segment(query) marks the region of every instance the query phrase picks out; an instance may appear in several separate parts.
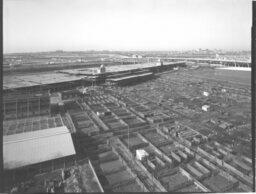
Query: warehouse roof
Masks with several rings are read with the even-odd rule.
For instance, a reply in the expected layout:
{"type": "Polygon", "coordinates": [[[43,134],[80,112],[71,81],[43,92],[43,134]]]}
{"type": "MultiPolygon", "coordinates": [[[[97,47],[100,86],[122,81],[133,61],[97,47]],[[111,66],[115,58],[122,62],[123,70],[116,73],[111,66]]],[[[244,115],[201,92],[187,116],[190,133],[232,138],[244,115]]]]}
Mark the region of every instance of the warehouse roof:
{"type": "Polygon", "coordinates": [[[59,127],[42,130],[33,131],[24,133],[9,135],[3,137],[3,142],[4,142],[3,146],[4,156],[3,154],[4,162],[4,169],[12,169],[21,167],[50,160],[59,158],[75,154],[75,151],[72,139],[69,130],[64,126],[59,127]]]}
{"type": "Polygon", "coordinates": [[[154,74],[152,73],[142,73],[144,74],[133,75],[125,76],[118,78],[114,78],[108,79],[108,81],[117,82],[131,79],[136,78],[148,76],[154,74]]]}
{"type": "Polygon", "coordinates": [[[4,76],[3,79],[3,83],[4,89],[18,88],[25,87],[35,86],[42,85],[52,84],[66,82],[79,80],[85,76],[77,75],[72,75],[56,72],[48,72],[46,73],[38,73],[30,74],[16,75],[12,75],[4,76]]]}
{"type": "MultiPolygon", "coordinates": [[[[52,84],[75,81],[90,77],[90,80],[94,74],[97,78],[97,76],[102,73],[97,73],[97,69],[100,69],[97,67],[93,67],[91,68],[73,69],[69,69],[50,72],[44,72],[28,74],[10,75],[4,75],[3,78],[3,88],[6,89],[15,89],[19,88],[36,86],[52,84]]],[[[156,63],[140,63],[142,64],[121,65],[117,65],[107,66],[106,69],[106,73],[116,73],[118,72],[146,69],[160,66],[156,63]]],[[[183,62],[169,62],[162,64],[165,66],[178,64],[185,63],[183,62]]]]}

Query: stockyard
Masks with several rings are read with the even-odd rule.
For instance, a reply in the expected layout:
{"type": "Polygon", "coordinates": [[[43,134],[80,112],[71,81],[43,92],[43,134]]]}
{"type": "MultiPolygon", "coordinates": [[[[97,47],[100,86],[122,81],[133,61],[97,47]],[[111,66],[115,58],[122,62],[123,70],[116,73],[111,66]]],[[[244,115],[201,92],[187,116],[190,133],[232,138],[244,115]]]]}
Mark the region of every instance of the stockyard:
{"type": "Polygon", "coordinates": [[[245,192],[252,191],[253,183],[251,145],[251,105],[250,80],[248,72],[237,73],[236,78],[226,75],[221,71],[227,71],[204,65],[194,68],[183,61],[178,62],[161,62],[157,64],[150,63],[141,65],[137,64],[111,66],[92,68],[39,73],[30,75],[17,75],[4,78],[4,123],[4,184],[6,192],[15,191],[32,193],[37,192],[158,192],[170,191],[181,192],[245,192]]]}

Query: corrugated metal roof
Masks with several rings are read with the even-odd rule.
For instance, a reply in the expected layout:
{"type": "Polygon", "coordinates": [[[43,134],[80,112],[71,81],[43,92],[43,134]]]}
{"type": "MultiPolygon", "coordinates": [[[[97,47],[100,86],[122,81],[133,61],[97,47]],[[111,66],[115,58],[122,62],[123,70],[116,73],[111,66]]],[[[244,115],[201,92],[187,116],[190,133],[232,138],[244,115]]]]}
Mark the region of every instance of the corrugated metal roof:
{"type": "Polygon", "coordinates": [[[111,78],[107,80],[112,81],[116,82],[130,79],[135,78],[147,76],[154,74],[152,73],[144,73],[142,74],[132,75],[120,77],[121,78],[111,78]]]}
{"type": "Polygon", "coordinates": [[[28,132],[5,136],[3,137],[4,165],[4,169],[12,169],[21,167],[50,160],[67,156],[75,154],[75,151],[72,139],[69,130],[64,126],[59,127],[42,130],[28,132]]]}

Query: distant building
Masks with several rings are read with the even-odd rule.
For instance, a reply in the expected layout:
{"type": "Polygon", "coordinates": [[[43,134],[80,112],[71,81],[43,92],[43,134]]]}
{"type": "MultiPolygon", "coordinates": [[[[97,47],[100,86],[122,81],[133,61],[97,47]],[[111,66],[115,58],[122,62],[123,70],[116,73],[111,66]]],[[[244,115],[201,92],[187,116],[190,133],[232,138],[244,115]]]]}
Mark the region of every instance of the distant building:
{"type": "Polygon", "coordinates": [[[62,101],[62,98],[61,93],[57,92],[56,93],[52,93],[50,96],[50,103],[53,104],[57,104],[62,101]]]}
{"type": "Polygon", "coordinates": [[[72,90],[68,90],[62,91],[61,96],[62,101],[66,101],[64,100],[70,101],[74,101],[78,99],[81,95],[81,91],[78,89],[74,89],[72,90]]]}
{"type": "Polygon", "coordinates": [[[81,87],[83,88],[78,88],[78,89],[83,95],[88,94],[88,88],[81,87]]]}
{"type": "Polygon", "coordinates": [[[135,54],[131,56],[133,57],[131,58],[142,58],[142,56],[140,55],[135,54]]]}
{"type": "Polygon", "coordinates": [[[97,68],[97,73],[105,73],[106,71],[106,69],[104,65],[102,64],[98,70],[97,68]]]}
{"type": "Polygon", "coordinates": [[[3,62],[3,69],[5,70],[6,69],[10,69],[12,66],[12,64],[7,62],[3,62]]]}
{"type": "Polygon", "coordinates": [[[143,158],[149,155],[146,151],[142,149],[138,149],[137,151],[136,149],[136,158],[139,160],[143,160],[143,158]]]}
{"type": "Polygon", "coordinates": [[[105,73],[106,71],[106,69],[103,63],[100,67],[100,73],[105,73]]]}
{"type": "Polygon", "coordinates": [[[53,115],[58,113],[59,109],[59,106],[62,102],[62,98],[61,93],[57,92],[58,93],[52,93],[50,96],[50,111],[52,115],[53,113],[53,115]]]}
{"type": "Polygon", "coordinates": [[[54,52],[59,53],[63,53],[65,51],[61,50],[57,50],[54,52]]]}
{"type": "Polygon", "coordinates": [[[204,91],[203,94],[205,96],[209,96],[209,92],[204,91]]]}
{"type": "Polygon", "coordinates": [[[233,124],[222,121],[219,125],[219,127],[223,129],[227,129],[228,128],[233,126],[231,125],[233,124]]]}
{"type": "Polygon", "coordinates": [[[202,110],[207,112],[209,110],[210,106],[208,105],[203,105],[202,108],[202,110]]]}
{"type": "Polygon", "coordinates": [[[163,65],[163,61],[159,58],[157,62],[157,65],[162,66],[163,65]]]}

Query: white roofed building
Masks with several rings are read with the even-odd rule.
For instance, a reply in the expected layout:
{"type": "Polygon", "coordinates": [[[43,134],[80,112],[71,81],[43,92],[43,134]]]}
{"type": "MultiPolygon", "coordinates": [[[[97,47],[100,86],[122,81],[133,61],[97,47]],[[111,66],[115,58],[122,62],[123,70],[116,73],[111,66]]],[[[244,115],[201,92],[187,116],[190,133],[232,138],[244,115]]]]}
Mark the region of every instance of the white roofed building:
{"type": "Polygon", "coordinates": [[[58,127],[40,130],[35,131],[31,131],[24,133],[20,133],[9,135],[3,137],[3,159],[4,169],[9,170],[26,166],[47,161],[68,156],[76,154],[71,135],[69,131],[66,126],[58,127]]]}

